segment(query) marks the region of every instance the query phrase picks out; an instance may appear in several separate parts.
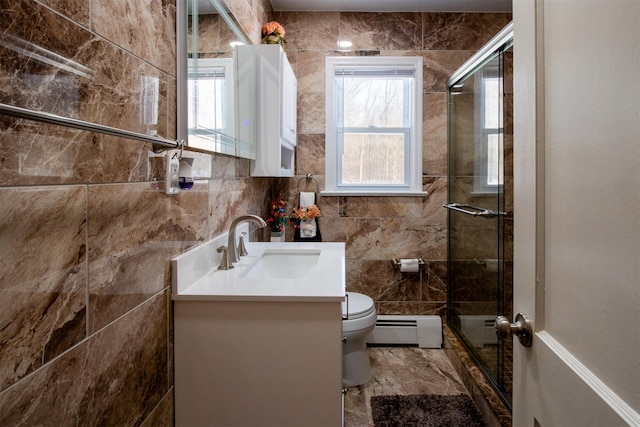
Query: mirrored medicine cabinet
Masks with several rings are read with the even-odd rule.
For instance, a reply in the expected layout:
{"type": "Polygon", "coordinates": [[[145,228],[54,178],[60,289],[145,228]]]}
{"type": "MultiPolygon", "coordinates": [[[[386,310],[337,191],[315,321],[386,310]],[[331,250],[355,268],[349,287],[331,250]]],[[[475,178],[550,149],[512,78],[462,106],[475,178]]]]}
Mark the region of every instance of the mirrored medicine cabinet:
{"type": "Polygon", "coordinates": [[[218,0],[177,0],[177,116],[178,138],[186,141],[189,150],[218,153],[255,160],[256,84],[256,56],[253,47],[223,3],[218,0]]]}

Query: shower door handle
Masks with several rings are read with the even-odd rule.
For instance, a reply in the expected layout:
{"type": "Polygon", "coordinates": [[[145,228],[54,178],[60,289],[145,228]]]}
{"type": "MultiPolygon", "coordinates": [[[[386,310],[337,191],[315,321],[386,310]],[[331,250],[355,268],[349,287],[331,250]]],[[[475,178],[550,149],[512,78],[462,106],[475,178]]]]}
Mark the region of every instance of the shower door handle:
{"type": "Polygon", "coordinates": [[[533,333],[530,319],[524,313],[518,313],[515,318],[515,322],[511,324],[505,316],[497,316],[495,323],[495,331],[498,338],[505,342],[509,341],[514,335],[517,336],[521,344],[526,347],[531,346],[532,342],[533,333]]]}
{"type": "Polygon", "coordinates": [[[463,213],[468,215],[490,219],[500,216],[505,216],[508,214],[506,212],[496,211],[484,208],[477,207],[465,204],[455,203],[449,203],[442,206],[445,208],[463,213]]]}

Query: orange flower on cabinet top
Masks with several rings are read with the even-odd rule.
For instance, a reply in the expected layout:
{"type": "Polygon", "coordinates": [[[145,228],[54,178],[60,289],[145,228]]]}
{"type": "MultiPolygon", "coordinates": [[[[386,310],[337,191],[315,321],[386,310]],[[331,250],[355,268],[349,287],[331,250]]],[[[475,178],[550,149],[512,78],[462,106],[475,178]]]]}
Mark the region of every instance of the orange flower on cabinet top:
{"type": "Polygon", "coordinates": [[[281,44],[286,43],[285,38],[285,30],[282,25],[275,21],[271,21],[263,25],[262,30],[262,39],[263,43],[270,44],[281,44]]]}

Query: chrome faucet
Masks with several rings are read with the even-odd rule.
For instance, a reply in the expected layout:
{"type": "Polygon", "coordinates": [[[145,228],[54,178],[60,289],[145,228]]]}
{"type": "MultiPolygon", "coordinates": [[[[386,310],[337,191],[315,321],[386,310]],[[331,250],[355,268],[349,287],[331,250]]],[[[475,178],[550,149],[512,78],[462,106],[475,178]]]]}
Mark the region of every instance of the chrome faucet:
{"type": "Polygon", "coordinates": [[[239,260],[238,253],[238,249],[236,245],[236,228],[240,223],[248,221],[254,222],[261,226],[259,228],[263,228],[267,226],[266,222],[263,219],[256,215],[246,214],[248,215],[242,215],[233,220],[230,227],[228,234],[228,242],[227,246],[228,256],[229,262],[231,266],[239,260]]]}

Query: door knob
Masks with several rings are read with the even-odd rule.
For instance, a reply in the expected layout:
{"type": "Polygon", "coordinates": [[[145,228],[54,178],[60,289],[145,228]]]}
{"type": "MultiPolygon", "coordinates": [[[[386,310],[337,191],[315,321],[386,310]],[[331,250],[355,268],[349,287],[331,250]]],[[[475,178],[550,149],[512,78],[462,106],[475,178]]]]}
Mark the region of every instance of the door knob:
{"type": "Polygon", "coordinates": [[[531,346],[533,333],[530,320],[524,313],[518,313],[515,318],[515,322],[511,324],[505,316],[498,316],[495,321],[495,331],[498,338],[503,341],[506,342],[511,339],[514,335],[517,336],[521,344],[526,347],[531,346]]]}

